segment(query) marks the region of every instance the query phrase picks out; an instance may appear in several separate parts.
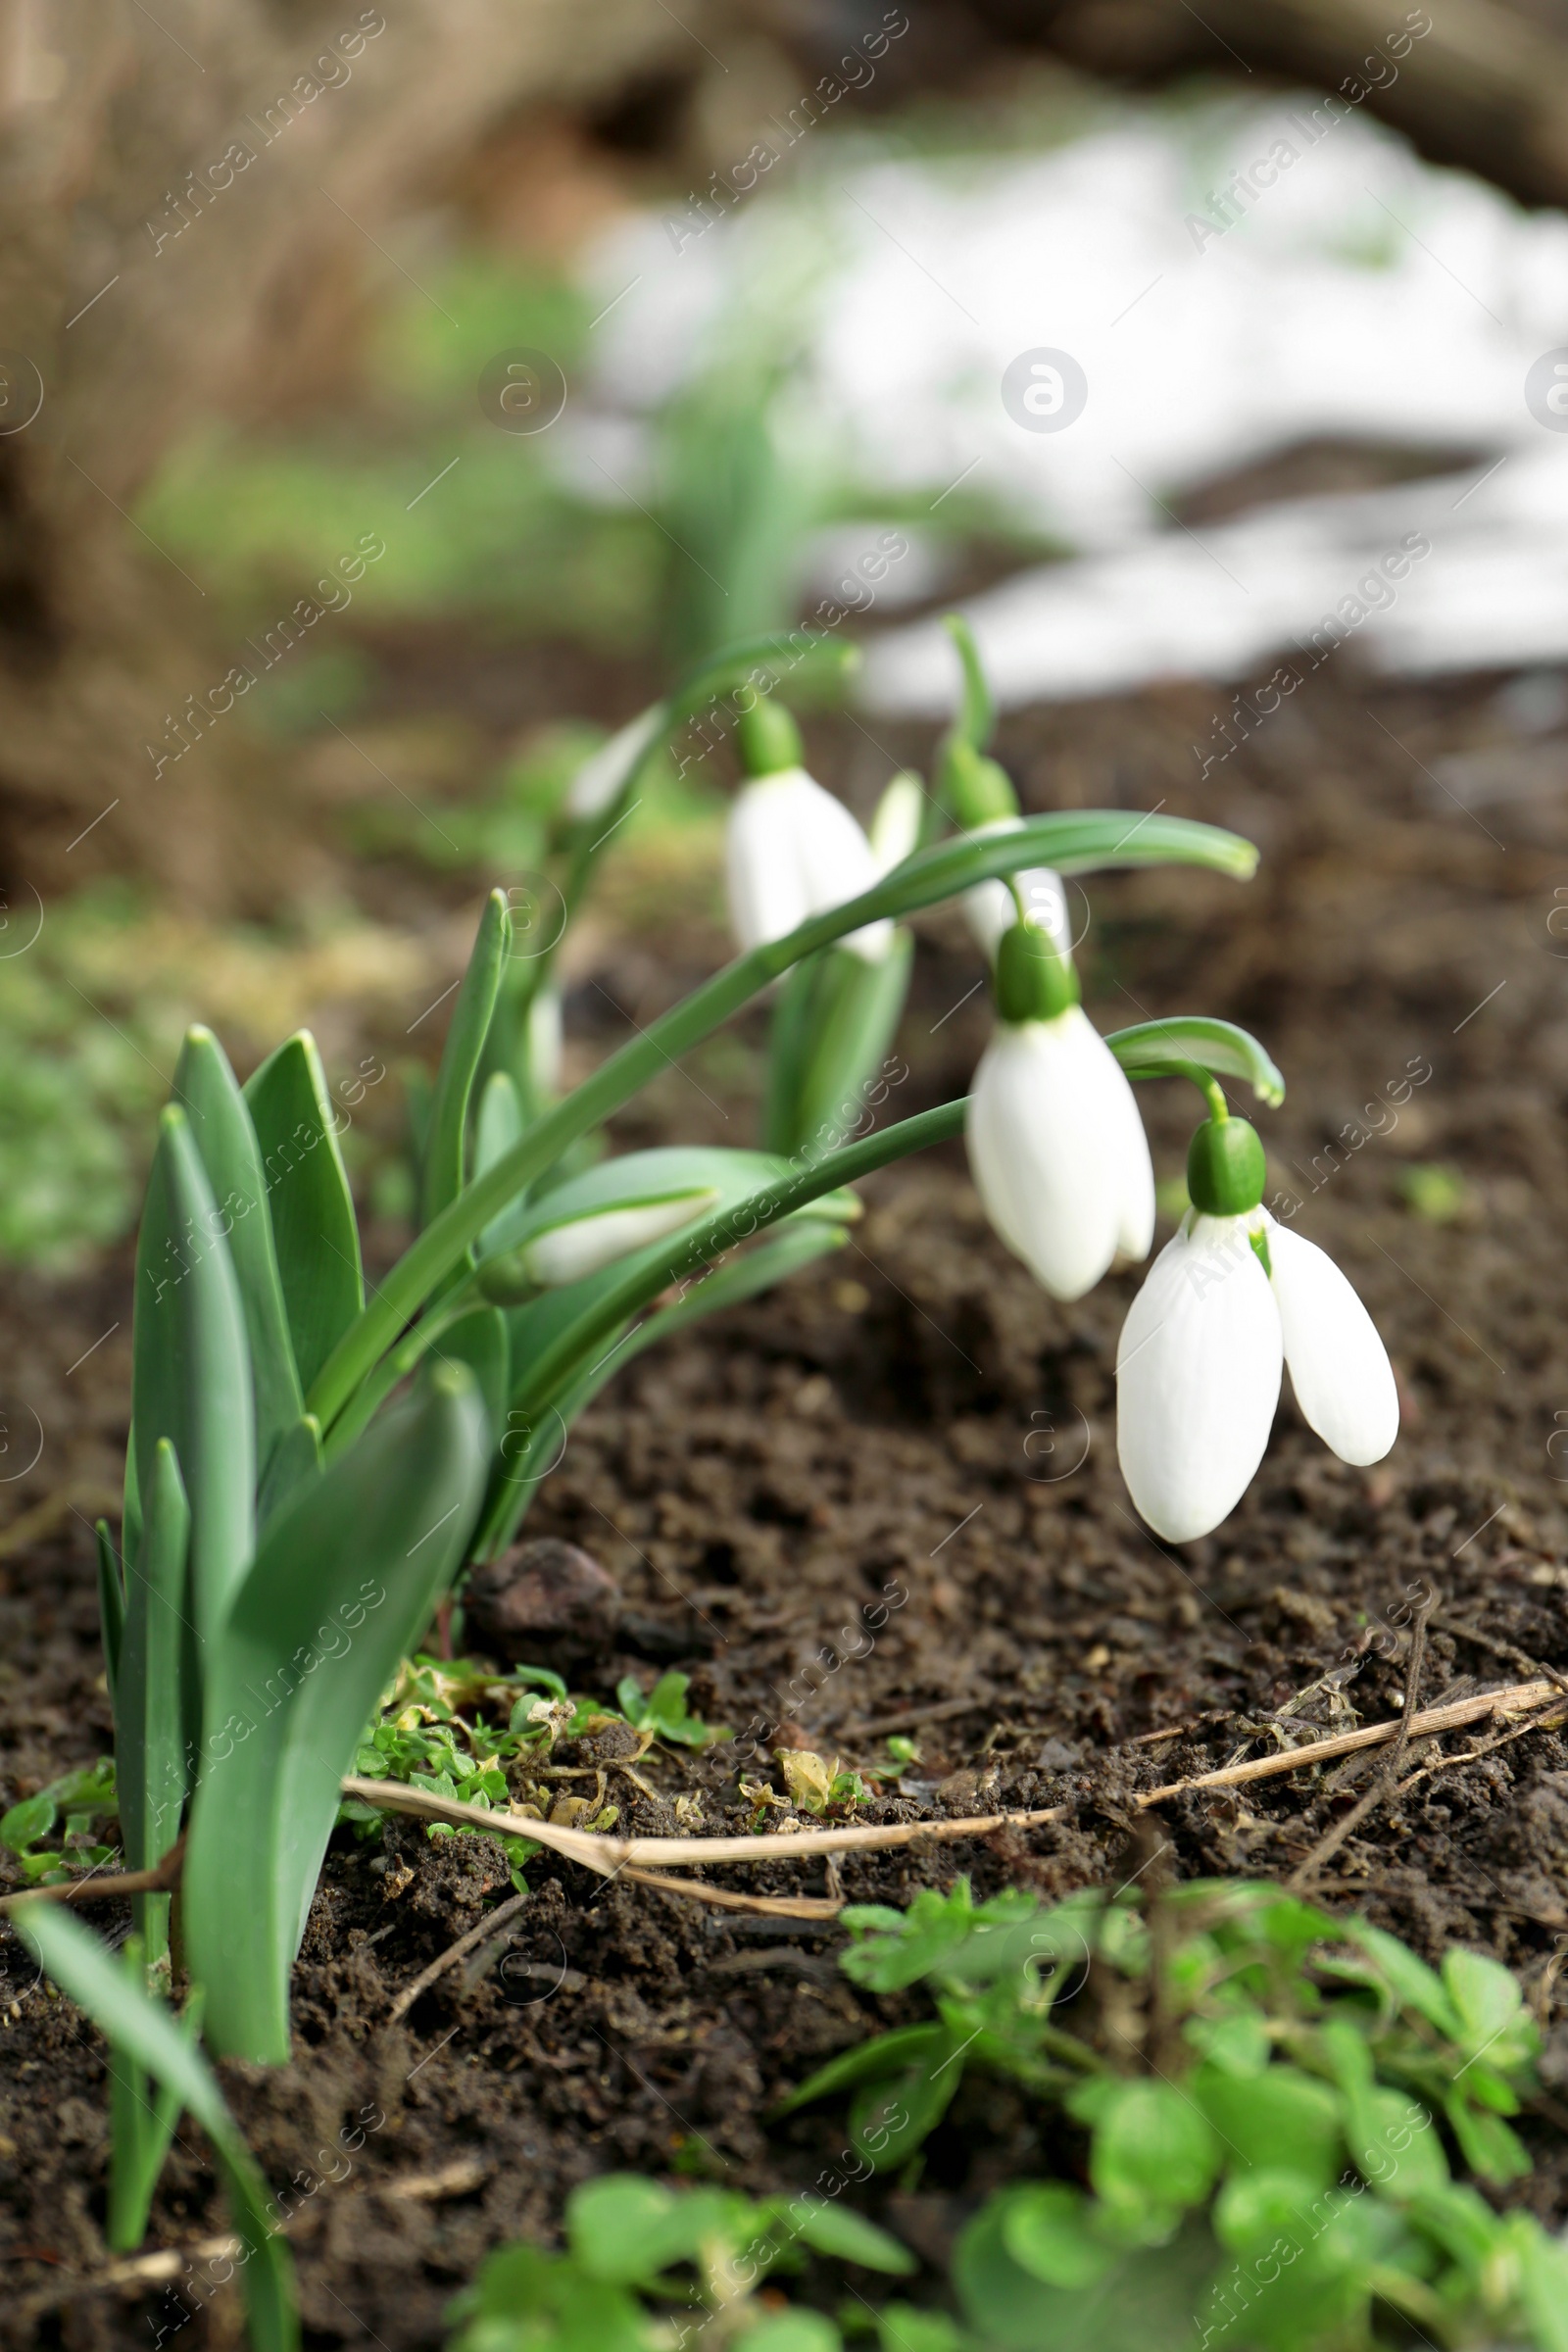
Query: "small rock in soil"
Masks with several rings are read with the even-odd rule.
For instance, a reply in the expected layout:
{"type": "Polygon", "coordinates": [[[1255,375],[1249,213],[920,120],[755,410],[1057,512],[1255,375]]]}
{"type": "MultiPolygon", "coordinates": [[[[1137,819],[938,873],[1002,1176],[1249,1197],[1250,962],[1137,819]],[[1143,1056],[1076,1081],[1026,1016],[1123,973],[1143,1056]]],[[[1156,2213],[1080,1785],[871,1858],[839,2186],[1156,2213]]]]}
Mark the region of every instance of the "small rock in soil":
{"type": "Polygon", "coordinates": [[[606,1652],[615,1637],[621,1614],[620,1592],[612,1578],[590,1554],[574,1544],[556,1539],[535,1539],[514,1545],[497,1561],[476,1567],[464,1593],[466,1645],[512,1664],[576,1665],[606,1652]]]}

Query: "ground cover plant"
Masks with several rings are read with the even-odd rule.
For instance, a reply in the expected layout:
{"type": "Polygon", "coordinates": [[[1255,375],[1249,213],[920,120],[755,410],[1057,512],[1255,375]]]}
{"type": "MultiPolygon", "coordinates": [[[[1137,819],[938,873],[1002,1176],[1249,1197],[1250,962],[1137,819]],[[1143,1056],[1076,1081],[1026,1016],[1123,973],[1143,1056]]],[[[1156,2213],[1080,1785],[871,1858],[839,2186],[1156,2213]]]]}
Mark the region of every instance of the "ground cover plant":
{"type": "MultiPolygon", "coordinates": [[[[978,680],[943,754],[937,800],[960,838],[899,857],[879,879],[875,835],[862,838],[867,884],[846,903],[837,894],[859,856],[843,811],[803,773],[787,720],[757,693],[762,649],[743,663],[745,784],[732,830],[732,892],[743,957],[566,1101],[553,1105],[540,1049],[547,956],[509,972],[510,908],[492,900],[460,997],[424,1134],[421,1240],[364,1307],[353,1218],[309,1041],[290,1041],[240,1093],[210,1035],[193,1033],[162,1134],[139,1255],[135,1413],[122,1566],[105,1532],[102,1579],[126,1861],[151,1874],[174,1852],[190,1798],[179,1893],[184,1959],[203,1993],[200,2028],[215,2055],[287,2056],[287,1981],[348,1768],[384,1690],[461,1567],[508,1543],[569,1419],[634,1348],[835,1245],[853,1208],[846,1182],[919,1143],[968,1130],[975,1176],[1000,1232],[1049,1288],[1074,1298],[1123,1250],[1148,1250],[1153,1187],[1122,1072],[1193,1077],[1208,1099],[1188,1170],[1195,1208],[1171,1261],[1197,1315],[1166,1384],[1199,1420],[1172,1424],[1165,1391],[1137,1388],[1122,1449],[1136,1496],[1161,1533],[1200,1532],[1229,1508],[1261,1453],[1287,1350],[1300,1405],[1345,1459],[1371,1461],[1391,1443],[1381,1349],[1351,1293],[1304,1261],[1307,1312],[1261,1200],[1262,1153],[1214,1082],[1218,1071],[1277,1099],[1279,1076],[1253,1040],[1220,1022],[1171,1017],[1101,1044],[1077,1006],[1054,874],[1065,867],[1187,857],[1243,875],[1251,860],[1234,835],[1113,814],[1020,821],[981,745],[990,724],[978,680]],[[1000,1030],[973,1099],[846,1144],[897,1011],[901,914],[959,891],[983,893],[975,923],[994,950],[1000,1030]],[[572,1167],[566,1154],[658,1062],[792,968],[777,1003],[767,1155],[674,1151],[572,1167]],[[1326,1297],[1339,1316],[1328,1342],[1354,1375],[1348,1413],[1310,1322],[1326,1297]],[[1239,1417],[1241,1444],[1204,1444],[1239,1417]]],[[[136,2242],[167,2130],[167,2048],[126,2022],[114,2011],[129,2093],[117,2120],[116,2235],[136,2242]]],[[[599,841],[680,710],[664,706],[575,790],[561,843],[566,903],[579,896],[599,841]]],[[[167,1891],[139,1894],[140,1968],[155,1987],[171,1981],[167,1891]]],[[[691,1722],[678,1690],[625,1695],[625,1714],[677,1740],[691,1722]]],[[[63,1983],[74,1967],[67,1922],[49,1920],[55,1954],[63,1983]]],[[[286,2341],[286,2298],[255,2321],[286,2341]]],[[[99,1979],[74,1966],[90,2008],[99,1979]]]]}

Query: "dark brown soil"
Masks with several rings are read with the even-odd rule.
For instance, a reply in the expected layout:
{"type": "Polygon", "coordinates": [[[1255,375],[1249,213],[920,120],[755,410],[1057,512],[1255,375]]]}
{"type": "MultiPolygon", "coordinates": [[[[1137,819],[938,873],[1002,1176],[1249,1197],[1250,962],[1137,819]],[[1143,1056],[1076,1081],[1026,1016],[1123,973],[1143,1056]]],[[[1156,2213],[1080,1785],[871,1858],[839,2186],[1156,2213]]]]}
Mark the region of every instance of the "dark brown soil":
{"type": "MultiPolygon", "coordinates": [[[[1060,1891],[1114,1873],[1134,1846],[1130,1792],[1229,1759],[1260,1717],[1337,1667],[1362,1718],[1398,1711],[1410,1602],[1423,1578],[1437,1589],[1421,1697],[1522,1679],[1536,1660],[1568,1665],[1568,1373],[1559,1360],[1568,1301],[1568,943],[1552,922],[1568,889],[1568,809],[1549,754],[1467,813],[1485,752],[1512,741],[1486,680],[1438,691],[1370,687],[1347,668],[1314,677],[1200,786],[1193,752],[1231,698],[1190,688],[1016,720],[1001,745],[1034,806],[1110,805],[1210,815],[1253,836],[1266,861],[1250,890],[1171,871],[1097,884],[1084,969],[1102,1027],[1172,1009],[1225,1012],[1260,1033],[1291,1079],[1285,1110],[1260,1116],[1279,1192],[1354,1277],[1392,1346],[1407,1407],[1395,1454],[1368,1473],[1328,1456],[1287,1401],[1257,1484],[1218,1534],[1176,1554],[1136,1524],[1114,1465],[1111,1361],[1135,1274],[1067,1308],[1045,1299],[988,1234],[956,1152],[884,1174],[847,1250],[789,1288],[638,1363],[578,1427],[530,1527],[591,1550],[691,1671],[700,1712],[761,1737],[752,1773],[789,1743],[870,1764],[894,1729],[920,1740],[904,1795],[870,1804],[900,1819],[1066,1801],[1059,1827],[841,1864],[847,1894],[895,1900],[959,1872],[1060,1891]],[[1413,1213],[1400,1181],[1437,1164],[1452,1171],[1446,1223],[1413,1213]]],[[[393,1825],[381,1849],[339,1840],[296,1976],[297,2061],[280,2074],[229,2068],[229,2087],[270,2180],[314,2182],[294,2230],[312,2344],[438,2345],[443,2306],[485,2251],[515,2232],[549,2233],[571,2184],[609,2166],[704,2172],[750,2190],[809,2178],[838,2152],[831,2113],[767,2128],[773,2095],[865,2028],[876,2006],[837,1977],[833,1933],[727,1915],[538,1861],[508,1946],[444,1979],[392,2027],[390,2001],[507,1886],[495,1849],[393,1825]],[[335,2182],[317,2152],[367,2112],[373,2127],[335,2182]]],[[[46,1452],[16,1495],[68,1495],[57,1528],[5,1557],[0,1804],[109,1745],[86,1523],[112,1479],[127,1391],[125,1329],[66,1370],[126,1309],[123,1266],[69,1292],[14,1283],[5,1305],[12,1460],[39,1415],[46,1452]]],[[[12,2340],[75,2347],[233,2342],[233,2292],[81,2293],[71,2275],[101,2265],[105,2139],[103,2045],[7,1945],[0,2224],[12,2340]]],[[[1568,1925],[1568,1745],[1537,1732],[1375,1812],[1327,1864],[1324,1886],[1434,1954],[1454,1938],[1496,1952],[1538,1983],[1568,1925]]],[[[1366,1786],[1299,1777],[1161,1810],[1177,1871],[1289,1875],[1366,1786]]],[[[890,2211],[917,2247],[938,2254],[965,2198],[1037,2161],[1034,2122],[1011,2093],[974,2080],[890,2211]]],[[[885,1116],[961,1090],[987,1028],[972,954],[950,916],[933,921],[903,1046],[912,1068],[885,1116]]],[[[662,1130],[746,1141],[756,1032],[665,1084],[633,1141],[662,1130]]],[[[667,1834],[677,1794],[699,1799],[709,1828],[742,1822],[735,1750],[653,1762],[654,1799],[611,1772],[624,1827],[667,1834]]],[[[184,2127],[154,2211],[153,2244],[192,2245],[223,2222],[205,2144],[184,2127]]],[[[856,798],[924,740],[821,723],[812,756],[856,798]]],[[[624,1011],[644,1022],[690,975],[646,953],[601,975],[624,1011]]],[[[1173,1083],[1145,1095],[1160,1176],[1178,1172],[1196,1100],[1173,1083]]],[[[1532,2204],[1568,2212],[1563,2141],[1538,2120],[1532,2204]]],[[[758,1889],[823,1891],[824,1872],[783,1865],[725,1876],[758,1889]]],[[[630,1651],[583,1670],[587,1689],[654,1665],[630,1651]]]]}

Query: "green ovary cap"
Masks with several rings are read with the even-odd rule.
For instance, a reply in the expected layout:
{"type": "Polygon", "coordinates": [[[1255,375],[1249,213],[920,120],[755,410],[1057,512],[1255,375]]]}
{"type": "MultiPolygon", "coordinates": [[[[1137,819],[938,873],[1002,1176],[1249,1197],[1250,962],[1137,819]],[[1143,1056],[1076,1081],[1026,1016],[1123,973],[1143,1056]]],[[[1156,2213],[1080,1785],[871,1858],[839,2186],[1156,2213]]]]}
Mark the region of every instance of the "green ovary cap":
{"type": "Polygon", "coordinates": [[[1256,1130],[1245,1119],[1231,1116],[1221,1120],[1208,1119],[1196,1130],[1189,1149],[1187,1178],[1190,1200],[1200,1213],[1212,1215],[1243,1215],[1259,1206],[1266,1184],[1265,1153],[1256,1130]]]}
{"type": "Polygon", "coordinates": [[[949,737],[939,752],[937,778],[939,796],[959,831],[968,832],[1018,814],[1017,797],[1008,778],[998,762],[978,751],[962,737],[949,737]]]}
{"type": "Polygon", "coordinates": [[[805,757],[799,729],[789,711],[774,700],[758,697],[738,720],[737,741],[740,757],[748,774],[755,777],[800,767],[805,757]]]}
{"type": "Polygon", "coordinates": [[[997,1009],[1002,1019],[1011,1023],[1054,1019],[1077,1004],[1081,995],[1073,963],[1046,933],[1027,923],[1016,922],[1004,933],[998,948],[995,981],[997,1009]]]}

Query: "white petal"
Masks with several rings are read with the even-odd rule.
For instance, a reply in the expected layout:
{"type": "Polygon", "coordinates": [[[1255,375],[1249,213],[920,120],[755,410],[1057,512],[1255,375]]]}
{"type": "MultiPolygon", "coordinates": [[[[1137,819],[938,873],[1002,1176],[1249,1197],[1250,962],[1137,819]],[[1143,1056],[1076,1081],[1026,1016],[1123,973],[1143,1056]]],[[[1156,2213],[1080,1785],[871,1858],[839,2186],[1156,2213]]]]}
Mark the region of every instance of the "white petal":
{"type": "Polygon", "coordinates": [[[1116,1136],[1107,1129],[1103,1045],[1079,1007],[1049,1021],[1000,1025],[976,1072],[965,1129],[971,1172],[988,1215],[999,1236],[1054,1297],[1072,1300],[1087,1292],[1111,1264],[1117,1237],[1116,1136]]]}
{"type": "Polygon", "coordinates": [[[560,989],[547,983],[537,990],[530,1003],[527,1017],[528,1072],[536,1087],[547,1095],[554,1094],[559,1086],[564,1047],[563,1004],[560,989]]]}
{"type": "Polygon", "coordinates": [[[1161,1250],[1129,1313],[1118,1348],[1118,1454],[1132,1498],[1149,1525],[1169,1542],[1188,1542],[1210,1531],[1235,1507],[1260,1462],[1269,1436],[1281,1382],[1283,1351],[1279,1308],[1242,1218],[1198,1217],[1161,1250]]]}
{"type": "Polygon", "coordinates": [[[1346,1275],[1320,1248],[1271,1220],[1267,1229],[1274,1282],[1293,1388],[1304,1418],[1335,1453],[1348,1462],[1364,1466],[1384,1458],[1396,1441],[1399,1416],[1396,1386],[1386,1349],[1368,1312],[1346,1275]]]}
{"type": "MultiPolygon", "coordinates": [[[[881,874],[869,841],[850,809],[801,769],[790,773],[793,812],[802,870],[811,913],[825,912],[874,887],[881,874]]],[[[845,936],[841,943],[870,962],[883,960],[893,945],[893,924],[886,919],[845,936]]]]}
{"type": "Polygon", "coordinates": [[[618,1258],[681,1229],[713,1206],[720,1196],[706,1187],[659,1201],[621,1206],[572,1220],[539,1234],[527,1243],[521,1254],[528,1277],[542,1287],[562,1287],[597,1272],[618,1258]]]}
{"type": "Polygon", "coordinates": [[[1152,1246],[1155,1215],[1154,1178],[1148,1143],[1133,1088],[1108,1046],[1102,1044],[1106,1065],[1104,1120],[1114,1140],[1118,1209],[1117,1251],[1126,1258],[1142,1260],[1152,1246]]]}
{"type": "Polygon", "coordinates": [[[578,768],[566,794],[566,810],[572,818],[583,819],[603,814],[612,805],[623,787],[630,770],[667,716],[662,705],[653,706],[615,733],[578,768]]]}
{"type": "MultiPolygon", "coordinates": [[[[1053,868],[1026,868],[1011,877],[1028,918],[1069,953],[1071,942],[1065,888],[1061,877],[1053,868]]],[[[993,879],[976,885],[963,894],[961,903],[972,933],[989,959],[994,962],[1003,932],[1018,920],[1018,906],[1006,880],[993,879]]],[[[973,831],[967,838],[978,839],[1018,830],[1023,820],[1017,817],[999,818],[973,831]]]]}
{"type": "Polygon", "coordinates": [[[919,843],[926,794],[917,776],[903,770],[892,778],[880,797],[872,821],[869,837],[878,872],[883,875],[913,854],[919,843]]]}
{"type": "Polygon", "coordinates": [[[732,803],[726,837],[726,878],[731,926],[743,951],[787,935],[811,913],[795,840],[791,798],[785,779],[769,776],[745,784],[732,803]]]}

